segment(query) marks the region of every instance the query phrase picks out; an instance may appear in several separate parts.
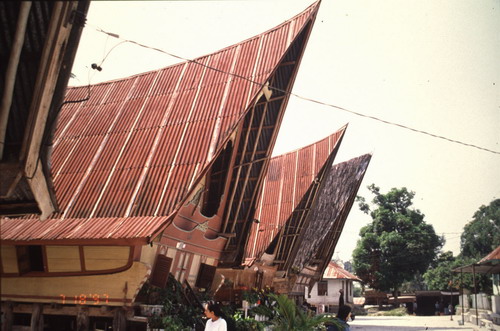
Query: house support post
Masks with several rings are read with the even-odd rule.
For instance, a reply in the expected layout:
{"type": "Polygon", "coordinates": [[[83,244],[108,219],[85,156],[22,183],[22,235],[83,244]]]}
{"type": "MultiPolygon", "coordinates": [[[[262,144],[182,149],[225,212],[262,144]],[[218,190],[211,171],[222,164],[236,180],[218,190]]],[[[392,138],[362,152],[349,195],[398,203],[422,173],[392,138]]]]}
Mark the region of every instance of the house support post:
{"type": "Polygon", "coordinates": [[[10,302],[8,302],[2,305],[3,319],[1,327],[1,330],[8,331],[12,331],[13,321],[13,304],[10,302]]]}
{"type": "Polygon", "coordinates": [[[116,331],[126,331],[126,312],[124,308],[117,308],[114,313],[113,324],[113,330],[116,331]]]}
{"type": "Polygon", "coordinates": [[[78,306],[78,309],[76,317],[76,322],[77,326],[76,330],[79,331],[88,331],[90,322],[89,319],[89,313],[88,308],[82,306],[78,306]]]}
{"type": "Polygon", "coordinates": [[[450,306],[451,308],[449,314],[450,312],[450,320],[453,321],[453,313],[454,309],[453,302],[453,275],[452,273],[450,284],[450,306]]]}
{"type": "Polygon", "coordinates": [[[464,296],[463,279],[463,269],[460,269],[460,283],[462,299],[462,325],[464,325],[464,296]]]}
{"type": "Polygon", "coordinates": [[[472,267],[473,273],[474,292],[475,305],[476,315],[476,323],[479,327],[478,309],[477,302],[477,291],[476,280],[475,267],[473,263],[472,267]]]}
{"type": "Polygon", "coordinates": [[[34,304],[33,309],[33,311],[31,317],[31,325],[30,330],[33,331],[43,331],[44,327],[43,312],[43,304],[34,304]]]}

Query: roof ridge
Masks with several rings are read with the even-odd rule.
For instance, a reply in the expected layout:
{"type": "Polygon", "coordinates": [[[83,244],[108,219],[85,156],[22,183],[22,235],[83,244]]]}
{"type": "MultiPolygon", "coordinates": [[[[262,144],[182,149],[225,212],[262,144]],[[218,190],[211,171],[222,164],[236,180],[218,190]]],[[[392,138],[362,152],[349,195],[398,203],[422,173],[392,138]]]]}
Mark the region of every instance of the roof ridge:
{"type": "MultiPolygon", "coordinates": [[[[156,72],[158,72],[169,68],[173,68],[180,65],[184,65],[187,61],[188,62],[198,63],[198,60],[220,53],[239,46],[246,43],[259,38],[276,30],[281,29],[285,25],[293,21],[298,19],[300,16],[304,15],[310,11],[309,15],[307,19],[310,19],[311,15],[317,14],[321,0],[318,0],[310,5],[305,9],[291,18],[288,19],[280,24],[262,32],[256,35],[252,36],[237,43],[222,48],[201,56],[199,56],[193,59],[189,59],[185,58],[183,61],[170,65],[156,69],[151,70],[143,72],[120,78],[117,78],[97,83],[78,86],[68,86],[67,90],[70,90],[84,88],[88,88],[88,86],[100,86],[105,84],[114,83],[131,79],[156,72]]],[[[127,40],[124,40],[125,43],[127,40]]]]}

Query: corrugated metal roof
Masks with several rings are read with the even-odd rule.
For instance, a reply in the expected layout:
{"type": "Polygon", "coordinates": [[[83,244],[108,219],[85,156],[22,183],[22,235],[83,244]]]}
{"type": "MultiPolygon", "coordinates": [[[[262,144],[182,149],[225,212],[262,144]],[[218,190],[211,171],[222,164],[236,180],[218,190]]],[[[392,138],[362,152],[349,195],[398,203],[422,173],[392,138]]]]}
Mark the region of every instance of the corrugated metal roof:
{"type": "Polygon", "coordinates": [[[297,150],[271,158],[269,168],[264,183],[263,190],[255,217],[259,223],[252,224],[249,240],[246,248],[245,257],[249,259],[261,256],[278,233],[311,186],[326,161],[330,156],[332,152],[337,150],[347,127],[343,127],[331,135],[315,143],[297,150]]]}
{"type": "MultiPolygon", "coordinates": [[[[65,105],[61,112],[55,137],[52,162],[55,189],[62,213],[53,216],[49,221],[58,224],[59,230],[71,235],[73,226],[87,230],[80,232],[81,238],[132,238],[146,236],[139,224],[151,224],[149,234],[165,224],[162,216],[170,216],[183,200],[245,114],[250,105],[254,103],[262,86],[273,73],[277,85],[282,77],[293,82],[293,73],[287,73],[285,68],[275,69],[282,59],[300,56],[289,53],[290,46],[297,38],[308,39],[300,33],[306,28],[310,29],[319,5],[318,1],[295,17],[262,34],[212,54],[187,62],[123,79],[86,87],[70,88],[66,100],[81,100],[90,92],[90,100],[65,105]],[[109,236],[91,226],[96,219],[109,220],[109,228],[120,225],[122,229],[109,236]],[[125,223],[137,225],[124,227],[125,223]]],[[[21,222],[27,238],[45,238],[40,228],[30,221],[21,222]]],[[[4,231],[3,224],[11,221],[2,219],[2,238],[17,238],[14,233],[4,231]]],[[[291,49],[292,53],[302,54],[303,49],[291,49]]],[[[273,99],[281,93],[274,91],[273,99]]],[[[273,114],[268,112],[265,120],[273,114]]],[[[289,83],[286,89],[292,89],[289,83]]]]}
{"type": "Polygon", "coordinates": [[[124,242],[137,244],[139,243],[146,244],[150,236],[155,233],[160,223],[166,224],[169,217],[129,217],[127,218],[94,218],[85,220],[84,222],[80,219],[49,219],[42,221],[37,218],[19,220],[6,218],[2,220],[2,240],[5,245],[11,242],[17,242],[38,243],[42,241],[52,241],[62,244],[70,243],[74,241],[85,240],[89,240],[95,243],[103,243],[108,239],[115,239],[119,238],[124,242]]]}
{"type": "Polygon", "coordinates": [[[323,274],[323,279],[349,279],[359,281],[361,281],[358,277],[352,274],[343,268],[332,261],[330,261],[324,273],[323,274]]]}

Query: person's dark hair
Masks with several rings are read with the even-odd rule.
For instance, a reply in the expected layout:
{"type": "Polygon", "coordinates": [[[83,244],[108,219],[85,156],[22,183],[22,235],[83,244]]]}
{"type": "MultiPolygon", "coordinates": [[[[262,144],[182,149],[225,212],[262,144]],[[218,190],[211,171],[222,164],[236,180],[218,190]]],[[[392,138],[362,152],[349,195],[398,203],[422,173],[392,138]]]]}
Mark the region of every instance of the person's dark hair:
{"type": "Polygon", "coordinates": [[[207,307],[207,309],[215,314],[215,316],[220,317],[224,316],[223,315],[220,305],[216,303],[209,303],[207,307]]]}
{"type": "Polygon", "coordinates": [[[347,305],[340,306],[337,314],[337,318],[341,319],[342,320],[346,321],[348,316],[351,311],[351,307],[347,305]]]}

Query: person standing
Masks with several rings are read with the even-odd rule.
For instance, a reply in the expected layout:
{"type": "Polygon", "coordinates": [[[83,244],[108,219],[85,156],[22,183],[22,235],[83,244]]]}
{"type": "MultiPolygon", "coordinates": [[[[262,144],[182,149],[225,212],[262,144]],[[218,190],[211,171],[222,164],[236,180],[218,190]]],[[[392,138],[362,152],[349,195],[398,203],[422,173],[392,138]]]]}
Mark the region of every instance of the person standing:
{"type": "Polygon", "coordinates": [[[205,326],[205,331],[227,331],[227,325],[226,321],[222,317],[222,312],[219,305],[214,303],[211,303],[206,306],[204,313],[208,319],[205,326]]]}
{"type": "Polygon", "coordinates": [[[339,299],[339,310],[340,308],[340,307],[344,306],[344,298],[343,289],[339,289],[339,294],[340,292],[339,299]]]}
{"type": "Polygon", "coordinates": [[[340,307],[336,317],[340,325],[341,329],[336,325],[335,324],[331,324],[327,326],[327,331],[350,331],[350,327],[348,323],[346,322],[351,321],[351,312],[352,308],[348,305],[344,305],[340,307]]]}
{"type": "Polygon", "coordinates": [[[436,300],[435,307],[435,315],[438,316],[440,315],[440,303],[437,301],[436,300]]]}

